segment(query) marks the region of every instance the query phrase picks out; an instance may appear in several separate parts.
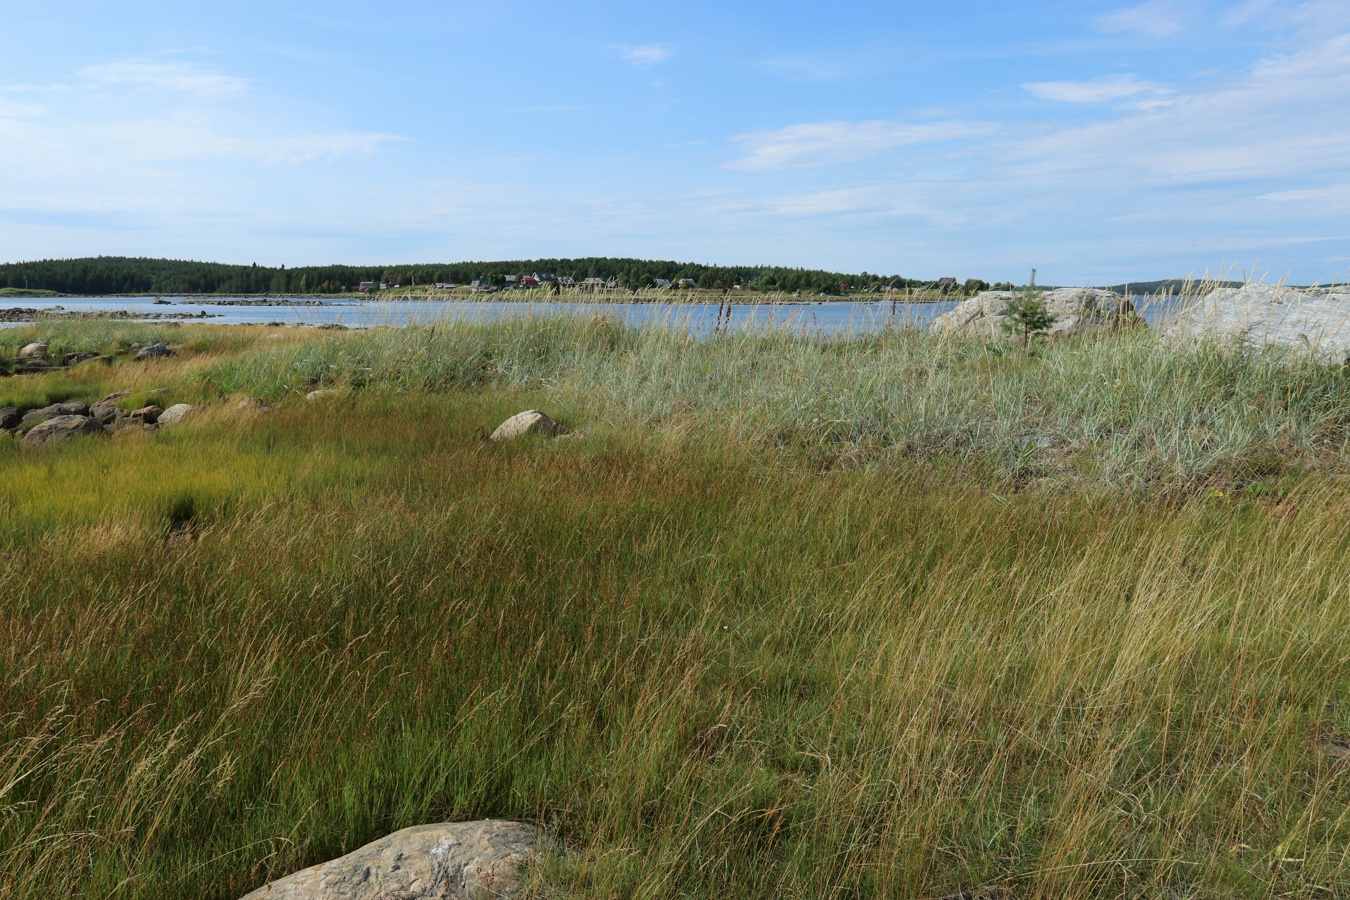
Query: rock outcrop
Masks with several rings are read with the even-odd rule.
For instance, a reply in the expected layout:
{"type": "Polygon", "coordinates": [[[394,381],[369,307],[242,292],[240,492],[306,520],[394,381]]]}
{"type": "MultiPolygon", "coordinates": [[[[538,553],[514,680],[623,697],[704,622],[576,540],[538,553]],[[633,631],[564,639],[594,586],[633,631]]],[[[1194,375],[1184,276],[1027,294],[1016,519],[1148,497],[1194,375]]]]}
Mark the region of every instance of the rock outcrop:
{"type": "MultiPolygon", "coordinates": [[[[1102,331],[1129,325],[1143,325],[1129,301],[1110,291],[1094,288],[1062,288],[1042,292],[1041,298],[1055,321],[1049,331],[1050,335],[1075,334],[1102,331]]],[[[1003,324],[1006,320],[1007,303],[1018,295],[1010,291],[985,291],[959,304],[933,321],[928,329],[941,333],[953,333],[985,339],[1004,337],[1003,324]]]]}
{"type": "Polygon", "coordinates": [[[1322,289],[1294,289],[1275,285],[1249,284],[1242,287],[1217,289],[1185,307],[1164,323],[1161,332],[1166,339],[1188,341],[1214,340],[1232,345],[1256,348],[1280,348],[1300,357],[1309,356],[1319,361],[1339,364],[1350,361],[1350,288],[1322,289]]]}
{"type": "Polygon", "coordinates": [[[242,900],[450,900],[460,898],[509,898],[518,892],[520,866],[541,849],[544,834],[538,827],[499,819],[474,822],[427,825],[404,829],[366,845],[350,854],[287,876],[247,894],[242,900]]]}
{"type": "Polygon", "coordinates": [[[517,414],[502,422],[492,434],[489,439],[495,442],[515,439],[530,434],[543,434],[553,438],[562,432],[560,425],[542,412],[537,410],[528,410],[517,414]]]}
{"type": "Polygon", "coordinates": [[[95,419],[87,416],[75,415],[61,415],[43,422],[32,429],[24,436],[23,443],[29,446],[40,446],[62,442],[81,434],[95,434],[106,435],[108,431],[95,419]]]}
{"type": "Polygon", "coordinates": [[[45,342],[36,342],[25,345],[18,351],[18,358],[22,360],[24,359],[43,358],[47,355],[49,345],[45,342]]]}

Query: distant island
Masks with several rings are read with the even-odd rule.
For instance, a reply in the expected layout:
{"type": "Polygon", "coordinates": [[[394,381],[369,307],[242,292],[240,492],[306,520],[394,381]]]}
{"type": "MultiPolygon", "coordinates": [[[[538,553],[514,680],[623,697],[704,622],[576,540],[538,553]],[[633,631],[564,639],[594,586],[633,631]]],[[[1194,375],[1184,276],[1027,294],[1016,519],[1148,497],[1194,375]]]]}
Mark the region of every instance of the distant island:
{"type": "Polygon", "coordinates": [[[606,257],[465,262],[384,266],[315,266],[291,268],[160,259],[100,256],[74,259],[56,259],[0,264],[0,294],[16,295],[43,292],[83,296],[180,294],[250,295],[279,294],[318,295],[390,291],[439,290],[491,293],[516,290],[563,290],[592,293],[657,290],[733,292],[838,296],[902,292],[912,295],[967,296],[990,287],[984,280],[947,277],[926,279],[868,273],[845,273],[776,266],[716,266],[694,263],[606,257]]]}

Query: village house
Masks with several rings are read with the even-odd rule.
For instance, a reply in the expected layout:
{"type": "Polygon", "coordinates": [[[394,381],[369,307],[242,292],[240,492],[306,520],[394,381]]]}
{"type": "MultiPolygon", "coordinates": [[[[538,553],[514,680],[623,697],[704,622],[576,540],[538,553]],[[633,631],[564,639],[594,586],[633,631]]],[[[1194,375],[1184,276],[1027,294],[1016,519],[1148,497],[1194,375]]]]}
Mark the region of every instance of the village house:
{"type": "Polygon", "coordinates": [[[653,286],[658,289],[663,290],[667,290],[672,287],[672,283],[670,280],[662,278],[653,278],[653,286]]]}

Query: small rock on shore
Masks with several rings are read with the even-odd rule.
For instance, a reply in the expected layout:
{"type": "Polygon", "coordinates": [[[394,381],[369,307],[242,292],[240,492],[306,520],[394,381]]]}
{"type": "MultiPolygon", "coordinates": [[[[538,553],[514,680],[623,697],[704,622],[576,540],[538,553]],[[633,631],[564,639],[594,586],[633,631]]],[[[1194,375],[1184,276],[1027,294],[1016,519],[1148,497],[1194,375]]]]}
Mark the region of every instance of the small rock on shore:
{"type": "Polygon", "coordinates": [[[541,411],[531,409],[521,412],[502,422],[489,438],[495,442],[511,440],[530,434],[543,434],[550,437],[557,437],[562,431],[561,426],[541,411]]]}

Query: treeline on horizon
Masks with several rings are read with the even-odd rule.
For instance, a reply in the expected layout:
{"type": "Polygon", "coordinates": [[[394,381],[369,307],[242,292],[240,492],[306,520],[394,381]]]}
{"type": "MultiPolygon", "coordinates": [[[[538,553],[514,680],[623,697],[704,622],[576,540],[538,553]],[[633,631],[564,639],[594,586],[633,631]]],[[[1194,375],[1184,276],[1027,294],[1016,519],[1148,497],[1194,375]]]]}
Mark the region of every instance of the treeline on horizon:
{"type": "MultiPolygon", "coordinates": [[[[81,295],[136,294],[240,294],[337,293],[354,289],[363,281],[412,287],[442,283],[467,284],[479,278],[503,285],[506,276],[547,272],[576,279],[601,278],[632,290],[651,287],[657,277],[678,284],[681,279],[691,279],[704,289],[729,289],[734,285],[766,292],[829,294],[876,291],[886,287],[918,289],[933,285],[934,281],[866,273],[855,274],[775,266],[728,267],[676,262],[617,258],[550,259],[385,266],[314,266],[293,268],[124,257],[71,258],[0,264],[0,287],[81,295]]],[[[966,291],[988,286],[971,278],[963,287],[966,291]]]]}

